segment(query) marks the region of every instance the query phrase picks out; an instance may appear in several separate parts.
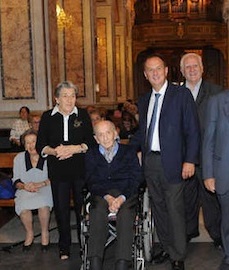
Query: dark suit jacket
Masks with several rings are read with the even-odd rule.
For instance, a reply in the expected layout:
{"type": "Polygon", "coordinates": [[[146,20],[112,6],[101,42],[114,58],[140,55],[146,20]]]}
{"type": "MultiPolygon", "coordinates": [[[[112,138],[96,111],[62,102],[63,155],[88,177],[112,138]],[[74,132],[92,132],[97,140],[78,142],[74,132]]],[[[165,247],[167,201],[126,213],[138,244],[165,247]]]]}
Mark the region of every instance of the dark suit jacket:
{"type": "MultiPolygon", "coordinates": [[[[43,113],[41,120],[38,134],[37,145],[37,149],[40,154],[42,150],[45,146],[50,146],[54,148],[62,144],[69,145],[73,144],[74,145],[85,143],[89,146],[95,143],[93,136],[92,125],[88,114],[86,110],[78,108],[78,117],[75,113],[69,116],[69,141],[65,142],[64,137],[63,116],[59,113],[54,114],[56,115],[51,116],[52,109],[43,113]]],[[[84,169],[84,154],[75,154],[71,158],[64,160],[59,160],[53,156],[47,156],[48,166],[48,170],[49,176],[51,180],[64,181],[73,180],[77,178],[83,178],[85,170],[84,169]]]]}
{"type": "Polygon", "coordinates": [[[204,135],[203,148],[203,179],[212,178],[216,178],[216,191],[220,194],[224,194],[229,191],[229,183],[228,179],[229,173],[229,91],[226,90],[221,93],[210,98],[209,103],[207,109],[205,131],[204,135]]]}
{"type": "MultiPolygon", "coordinates": [[[[202,82],[200,86],[199,92],[197,96],[196,102],[199,119],[200,124],[201,138],[201,144],[202,145],[203,135],[204,131],[204,125],[206,113],[206,109],[209,98],[214,95],[218,93],[223,90],[223,87],[220,86],[209,82],[204,80],[202,80],[202,82]]],[[[200,165],[202,162],[202,146],[201,146],[200,156],[200,165]]]]}
{"type": "Polygon", "coordinates": [[[99,151],[99,147],[98,145],[89,150],[85,155],[86,177],[86,183],[88,188],[92,195],[104,197],[107,194],[117,193],[113,196],[125,195],[127,199],[132,196],[137,194],[139,186],[143,179],[142,174],[141,168],[139,162],[135,149],[129,145],[125,145],[119,144],[119,148],[117,153],[113,159],[111,163],[108,163],[104,157],[99,151]]]}
{"type": "Polygon", "coordinates": [[[207,103],[209,98],[210,97],[218,93],[223,90],[223,87],[220,86],[209,82],[204,80],[202,80],[199,91],[196,101],[197,108],[200,122],[201,132],[203,134],[204,123],[205,119],[207,103]]]}
{"type": "MultiPolygon", "coordinates": [[[[162,163],[166,179],[171,183],[178,183],[183,180],[181,174],[182,170],[182,163],[187,162],[193,163],[195,164],[199,162],[200,132],[198,116],[195,102],[189,90],[183,86],[176,86],[172,84],[169,84],[166,90],[161,110],[159,122],[159,131],[161,154],[162,163]]],[[[139,129],[131,141],[135,146],[141,145],[141,150],[143,154],[143,164],[144,166],[145,144],[147,125],[147,118],[148,106],[151,94],[151,92],[147,92],[138,102],[139,116],[139,129]]]]}

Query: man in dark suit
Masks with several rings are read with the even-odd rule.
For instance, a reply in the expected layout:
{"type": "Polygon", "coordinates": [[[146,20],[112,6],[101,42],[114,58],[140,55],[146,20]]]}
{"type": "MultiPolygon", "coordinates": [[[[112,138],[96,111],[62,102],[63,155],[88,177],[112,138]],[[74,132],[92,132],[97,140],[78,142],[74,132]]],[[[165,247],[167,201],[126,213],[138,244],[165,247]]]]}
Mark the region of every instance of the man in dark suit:
{"type": "MultiPolygon", "coordinates": [[[[185,199],[186,215],[187,237],[187,241],[190,241],[193,237],[197,237],[199,234],[199,215],[200,205],[202,208],[204,223],[206,228],[216,247],[221,247],[221,235],[220,230],[221,214],[218,200],[216,195],[209,192],[204,186],[202,178],[202,167],[201,163],[196,166],[195,174],[185,184],[185,199]]],[[[202,57],[195,53],[187,53],[182,56],[180,63],[180,68],[182,73],[186,80],[185,85],[191,92],[196,103],[200,123],[201,135],[203,134],[204,119],[206,112],[206,107],[209,97],[218,93],[224,89],[221,86],[213,84],[202,79],[203,71],[202,57]]],[[[201,157],[201,150],[200,155],[201,157]]]]}
{"type": "Polygon", "coordinates": [[[137,146],[141,145],[141,149],[143,157],[143,164],[145,177],[152,201],[153,212],[157,234],[164,251],[159,254],[162,259],[170,257],[172,268],[177,270],[184,269],[184,261],[186,250],[186,236],[185,213],[183,197],[184,181],[193,175],[195,170],[195,164],[198,163],[199,155],[199,128],[198,117],[195,103],[189,90],[184,87],[176,86],[167,81],[168,68],[165,61],[162,56],[154,54],[146,57],[144,64],[144,73],[146,78],[152,86],[152,90],[139,99],[138,105],[139,113],[139,128],[131,143],[137,146]],[[153,132],[151,132],[151,118],[153,119],[155,114],[152,109],[156,107],[156,95],[159,94],[156,117],[156,121],[153,132]]]}
{"type": "Polygon", "coordinates": [[[104,254],[105,245],[108,234],[108,217],[109,213],[116,215],[117,241],[115,256],[115,270],[125,270],[129,269],[129,264],[132,258],[133,228],[135,217],[135,213],[137,201],[138,188],[142,180],[142,173],[137,154],[134,148],[128,145],[122,145],[117,142],[118,135],[115,126],[112,122],[102,120],[94,126],[95,137],[98,143],[98,145],[88,151],[85,156],[86,176],[86,182],[91,195],[91,204],[89,216],[90,226],[89,232],[88,255],[90,262],[90,270],[101,270],[104,254]]]}
{"type": "Polygon", "coordinates": [[[204,184],[207,189],[218,197],[221,207],[221,231],[224,254],[225,254],[219,269],[222,270],[229,270],[229,178],[229,128],[229,91],[227,90],[211,98],[210,98],[207,109],[206,119],[203,143],[203,174],[204,184]]]}

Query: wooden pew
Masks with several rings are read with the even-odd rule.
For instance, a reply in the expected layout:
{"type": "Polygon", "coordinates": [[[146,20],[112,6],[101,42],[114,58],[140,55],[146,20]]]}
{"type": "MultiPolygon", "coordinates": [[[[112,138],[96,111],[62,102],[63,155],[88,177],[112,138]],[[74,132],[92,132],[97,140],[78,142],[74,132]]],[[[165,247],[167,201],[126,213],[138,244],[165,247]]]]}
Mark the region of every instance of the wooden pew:
{"type": "MultiPolygon", "coordinates": [[[[10,153],[0,153],[0,167],[1,169],[6,168],[13,169],[13,163],[14,157],[19,153],[15,153],[14,152],[10,153]]],[[[0,207],[14,207],[14,199],[0,199],[0,207]]]]}

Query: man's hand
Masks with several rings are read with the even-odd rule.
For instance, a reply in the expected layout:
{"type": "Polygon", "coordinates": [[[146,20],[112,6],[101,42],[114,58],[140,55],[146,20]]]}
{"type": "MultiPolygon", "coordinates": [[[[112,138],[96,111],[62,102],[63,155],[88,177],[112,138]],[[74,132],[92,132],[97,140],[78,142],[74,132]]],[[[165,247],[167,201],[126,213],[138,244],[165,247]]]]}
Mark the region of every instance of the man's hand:
{"type": "Polygon", "coordinates": [[[105,198],[106,202],[107,200],[109,211],[112,213],[117,213],[119,210],[121,206],[124,202],[125,201],[123,197],[121,196],[120,196],[116,198],[110,195],[106,195],[105,198]]]}
{"type": "Polygon", "coordinates": [[[182,174],[182,178],[186,180],[187,179],[193,176],[195,172],[195,164],[186,162],[184,164],[183,162],[182,174]]]}
{"type": "Polygon", "coordinates": [[[208,190],[213,193],[215,193],[215,178],[209,178],[204,180],[204,185],[206,188],[208,190]]]}
{"type": "Polygon", "coordinates": [[[111,209],[115,212],[117,213],[119,210],[121,206],[124,202],[125,201],[123,197],[121,196],[120,196],[116,198],[115,199],[112,204],[111,209]]]}

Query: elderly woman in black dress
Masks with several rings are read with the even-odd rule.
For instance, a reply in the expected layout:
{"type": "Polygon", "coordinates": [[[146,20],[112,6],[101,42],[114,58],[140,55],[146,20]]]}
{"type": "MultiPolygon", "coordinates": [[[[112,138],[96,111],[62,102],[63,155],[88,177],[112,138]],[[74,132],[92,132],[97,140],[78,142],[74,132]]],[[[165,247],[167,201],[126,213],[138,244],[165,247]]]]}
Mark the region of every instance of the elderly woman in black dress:
{"type": "Polygon", "coordinates": [[[80,214],[82,203],[82,196],[81,192],[84,184],[84,154],[90,145],[94,143],[93,133],[90,118],[86,110],[76,106],[76,99],[78,91],[77,87],[69,81],[65,81],[56,86],[55,93],[56,106],[52,109],[43,113],[40,124],[37,143],[37,150],[42,156],[47,157],[49,178],[50,178],[53,195],[54,205],[54,209],[58,226],[59,234],[59,255],[62,260],[68,259],[70,255],[71,236],[70,219],[70,206],[71,194],[73,198],[77,221],[78,235],[80,232],[80,214]]]}

